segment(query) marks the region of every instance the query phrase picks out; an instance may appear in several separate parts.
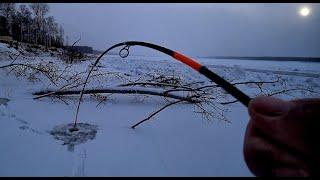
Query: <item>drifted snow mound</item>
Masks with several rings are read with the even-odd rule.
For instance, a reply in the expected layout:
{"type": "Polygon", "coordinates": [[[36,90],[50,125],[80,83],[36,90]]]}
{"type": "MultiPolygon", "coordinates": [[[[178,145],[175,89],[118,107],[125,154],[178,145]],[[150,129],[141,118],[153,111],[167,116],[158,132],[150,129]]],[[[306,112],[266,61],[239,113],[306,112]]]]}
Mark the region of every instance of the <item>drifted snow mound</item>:
{"type": "Polygon", "coordinates": [[[71,133],[70,129],[73,128],[73,123],[69,124],[65,124],[56,126],[49,132],[55,139],[63,141],[63,145],[67,145],[69,151],[74,151],[74,146],[80,144],[87,142],[89,140],[93,140],[95,137],[98,129],[96,125],[93,125],[85,123],[78,123],[77,126],[78,131],[72,131],[71,133]]]}

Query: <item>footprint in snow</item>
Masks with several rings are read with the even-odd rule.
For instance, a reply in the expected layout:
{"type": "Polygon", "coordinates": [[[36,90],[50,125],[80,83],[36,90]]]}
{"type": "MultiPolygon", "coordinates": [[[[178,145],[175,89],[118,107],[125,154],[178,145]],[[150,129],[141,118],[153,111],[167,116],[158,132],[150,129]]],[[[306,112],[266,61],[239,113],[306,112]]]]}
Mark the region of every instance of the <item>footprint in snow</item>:
{"type": "Polygon", "coordinates": [[[7,104],[10,100],[6,98],[0,98],[0,116],[6,116],[10,119],[17,121],[23,125],[18,127],[20,128],[18,129],[23,130],[29,130],[31,132],[40,135],[38,134],[43,134],[42,132],[37,130],[33,128],[28,126],[29,123],[26,121],[17,117],[15,114],[10,113],[10,111],[7,106],[7,104]]]}

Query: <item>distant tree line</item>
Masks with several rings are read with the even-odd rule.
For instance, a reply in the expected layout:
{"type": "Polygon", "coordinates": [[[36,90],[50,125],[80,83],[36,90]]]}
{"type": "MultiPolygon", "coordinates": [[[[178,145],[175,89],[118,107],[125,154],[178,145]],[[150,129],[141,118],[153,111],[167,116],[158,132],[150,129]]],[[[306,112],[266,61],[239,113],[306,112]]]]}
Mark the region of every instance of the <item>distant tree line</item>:
{"type": "Polygon", "coordinates": [[[17,41],[35,44],[42,45],[49,47],[53,46],[58,47],[62,47],[64,43],[64,31],[61,25],[56,22],[53,16],[48,16],[49,8],[48,3],[39,3],[21,4],[17,7],[17,3],[0,3],[0,36],[10,36],[17,41]]]}

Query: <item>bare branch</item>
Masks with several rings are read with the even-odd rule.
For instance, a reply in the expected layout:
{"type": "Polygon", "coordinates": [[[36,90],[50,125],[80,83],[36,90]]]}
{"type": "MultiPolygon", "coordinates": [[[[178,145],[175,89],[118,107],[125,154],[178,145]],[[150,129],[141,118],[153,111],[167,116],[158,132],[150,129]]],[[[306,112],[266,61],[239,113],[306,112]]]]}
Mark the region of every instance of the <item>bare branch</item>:
{"type": "Polygon", "coordinates": [[[181,102],[185,100],[179,100],[177,101],[172,102],[168,104],[167,104],[158,110],[149,115],[148,117],[144,119],[132,126],[130,127],[134,129],[139,125],[144,122],[148,120],[163,110],[168,107],[181,102]]]}
{"type": "Polygon", "coordinates": [[[29,68],[37,71],[40,72],[48,78],[53,84],[57,86],[57,85],[52,78],[52,77],[49,76],[49,71],[47,71],[47,70],[36,67],[29,64],[15,63],[10,63],[10,64],[2,66],[0,66],[0,70],[2,68],[12,67],[21,66],[29,68]]]}
{"type": "Polygon", "coordinates": [[[239,101],[237,100],[233,100],[235,101],[224,102],[220,102],[221,105],[225,105],[235,103],[239,101]]]}
{"type": "Polygon", "coordinates": [[[320,92],[317,92],[309,89],[297,88],[293,88],[291,89],[287,89],[275,92],[268,94],[268,96],[273,96],[278,94],[285,93],[292,91],[298,91],[298,90],[302,91],[306,91],[317,94],[320,94],[320,92]]]}
{"type": "Polygon", "coordinates": [[[145,85],[154,86],[162,87],[164,86],[178,88],[183,88],[190,89],[190,86],[186,86],[171,84],[165,83],[161,83],[145,82],[137,82],[133,83],[130,83],[118,85],[119,87],[132,86],[140,85],[147,86],[145,85]]]}
{"type": "MultiPolygon", "coordinates": [[[[298,91],[298,90],[302,91],[306,91],[317,94],[320,94],[320,92],[318,92],[308,89],[298,88],[294,88],[292,89],[287,89],[279,91],[278,91],[271,93],[267,94],[267,96],[273,96],[278,94],[287,93],[293,91],[298,91]]],[[[220,102],[220,104],[225,105],[235,103],[239,101],[237,100],[233,100],[235,101],[224,102],[220,102]]]]}

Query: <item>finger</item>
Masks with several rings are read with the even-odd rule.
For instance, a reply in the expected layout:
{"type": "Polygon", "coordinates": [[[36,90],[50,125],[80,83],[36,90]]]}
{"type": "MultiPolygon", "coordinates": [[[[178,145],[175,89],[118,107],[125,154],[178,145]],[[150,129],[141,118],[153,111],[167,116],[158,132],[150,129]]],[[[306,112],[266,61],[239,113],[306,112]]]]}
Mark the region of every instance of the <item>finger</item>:
{"type": "Polygon", "coordinates": [[[271,153],[269,147],[254,138],[246,138],[244,144],[244,148],[243,150],[245,161],[247,165],[251,172],[257,176],[266,176],[271,174],[272,164],[271,157],[271,153]]]}
{"type": "Polygon", "coordinates": [[[249,112],[251,116],[251,120],[256,127],[266,136],[268,136],[276,141],[291,148],[297,151],[308,153],[309,145],[318,146],[314,148],[318,150],[320,149],[319,143],[312,143],[316,141],[315,137],[318,137],[316,133],[320,128],[320,121],[318,121],[320,114],[320,99],[301,99],[290,101],[285,101],[270,97],[266,97],[262,96],[254,99],[250,102],[249,107],[249,112]]]}
{"type": "Polygon", "coordinates": [[[283,146],[283,143],[276,141],[276,139],[273,139],[268,136],[265,136],[255,125],[252,121],[250,121],[247,127],[244,140],[245,143],[248,143],[248,148],[252,148],[249,146],[251,145],[255,147],[252,147],[253,150],[264,150],[264,149],[269,152],[279,152],[272,156],[273,160],[273,161],[282,162],[289,164],[301,164],[306,165],[306,163],[303,163],[305,159],[299,152],[300,151],[294,151],[286,146],[283,146]]]}
{"type": "Polygon", "coordinates": [[[273,167],[276,167],[280,165],[296,167],[307,168],[305,162],[298,158],[293,154],[279,147],[267,140],[257,134],[252,126],[249,123],[245,137],[244,148],[244,156],[247,164],[249,168],[254,174],[258,176],[262,176],[271,175],[272,173],[271,171],[273,167]]]}
{"type": "Polygon", "coordinates": [[[287,151],[264,139],[260,137],[249,137],[246,142],[245,147],[245,151],[246,155],[255,155],[256,153],[261,154],[266,154],[265,158],[271,158],[268,160],[272,160],[273,162],[274,163],[286,165],[291,165],[291,166],[295,165],[299,167],[307,168],[306,164],[300,159],[292,153],[287,151]]]}
{"type": "Polygon", "coordinates": [[[294,105],[294,110],[301,115],[303,115],[304,118],[306,123],[310,123],[314,125],[315,123],[319,123],[316,125],[319,125],[320,111],[320,98],[307,98],[305,99],[299,99],[291,101],[294,105]],[[311,120],[312,122],[309,121],[311,120]]]}
{"type": "Polygon", "coordinates": [[[278,99],[271,97],[260,96],[250,101],[248,109],[251,117],[251,119],[257,128],[259,128],[263,133],[271,135],[269,136],[277,135],[279,130],[279,121],[286,115],[289,110],[291,106],[292,105],[288,102],[278,99]]]}
{"type": "Polygon", "coordinates": [[[319,152],[320,148],[319,143],[314,142],[318,142],[318,132],[320,128],[320,99],[314,98],[307,98],[301,99],[293,100],[289,102],[291,104],[290,109],[285,118],[281,119],[278,125],[286,128],[286,133],[282,133],[278,139],[282,138],[282,140],[287,140],[289,145],[297,150],[306,154],[310,154],[313,149],[315,152],[319,152]]]}
{"type": "Polygon", "coordinates": [[[299,168],[283,167],[277,167],[272,169],[272,176],[279,177],[309,177],[310,175],[310,174],[307,170],[299,168]]]}
{"type": "Polygon", "coordinates": [[[282,115],[288,111],[288,102],[277,98],[265,96],[260,96],[251,100],[248,107],[250,115],[258,113],[267,117],[281,116],[282,115]]]}

